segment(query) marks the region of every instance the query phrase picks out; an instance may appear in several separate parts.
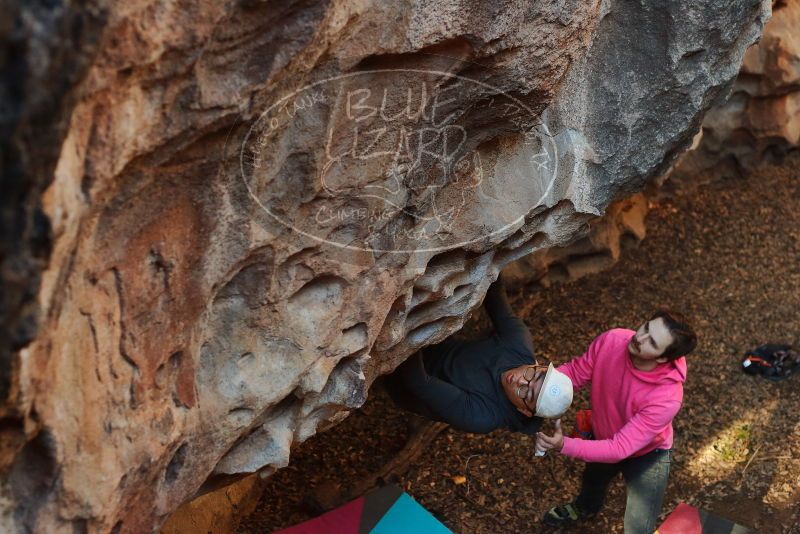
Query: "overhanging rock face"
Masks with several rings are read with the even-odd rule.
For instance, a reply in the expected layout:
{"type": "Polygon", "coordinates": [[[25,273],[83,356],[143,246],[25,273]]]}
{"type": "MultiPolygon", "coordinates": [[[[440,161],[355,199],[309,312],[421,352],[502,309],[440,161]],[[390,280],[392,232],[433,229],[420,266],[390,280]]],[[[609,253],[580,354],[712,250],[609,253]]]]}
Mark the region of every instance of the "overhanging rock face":
{"type": "Polygon", "coordinates": [[[435,2],[125,2],[111,7],[99,51],[82,84],[52,184],[41,200],[54,228],[54,247],[40,287],[41,318],[36,339],[19,354],[14,404],[25,424],[26,439],[8,453],[11,474],[5,484],[8,529],[148,532],[210,478],[287,466],[290,448],[363,403],[374,377],[390,371],[414,351],[457,331],[503,266],[525,254],[572,241],[617,197],[639,190],[689,146],[706,110],[729,91],[747,47],[757,39],[770,10],[769,1],[710,2],[569,2],[444,4],[435,2]]]}

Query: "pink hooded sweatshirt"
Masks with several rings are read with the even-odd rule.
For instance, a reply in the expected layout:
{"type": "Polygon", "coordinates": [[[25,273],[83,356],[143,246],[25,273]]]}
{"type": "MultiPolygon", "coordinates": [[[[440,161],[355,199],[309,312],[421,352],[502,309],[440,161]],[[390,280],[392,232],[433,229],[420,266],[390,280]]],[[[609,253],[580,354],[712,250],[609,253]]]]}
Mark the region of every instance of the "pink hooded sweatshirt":
{"type": "Polygon", "coordinates": [[[591,382],[592,426],[595,440],[586,440],[564,437],[563,454],[589,462],[615,463],[629,457],[640,456],[657,448],[668,449],[672,446],[673,434],[672,421],[682,405],[683,387],[687,371],[685,357],[658,365],[652,371],[641,371],[634,367],[627,349],[630,340],[636,332],[626,329],[612,329],[598,336],[590,345],[586,353],[558,367],[559,371],[565,373],[572,381],[576,390],[591,382]]]}

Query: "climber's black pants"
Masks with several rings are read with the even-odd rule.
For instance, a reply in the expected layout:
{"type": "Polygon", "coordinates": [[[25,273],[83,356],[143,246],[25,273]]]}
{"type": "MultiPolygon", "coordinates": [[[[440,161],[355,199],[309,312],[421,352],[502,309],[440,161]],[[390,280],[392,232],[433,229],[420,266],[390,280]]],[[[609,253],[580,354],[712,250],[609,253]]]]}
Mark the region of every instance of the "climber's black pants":
{"type": "Polygon", "coordinates": [[[595,463],[587,463],[583,475],[581,492],[575,502],[578,508],[587,513],[597,513],[602,508],[608,485],[617,474],[622,472],[626,486],[627,500],[624,519],[624,529],[626,534],[651,534],[655,531],[657,518],[661,510],[662,502],[668,479],[670,464],[670,450],[656,449],[640,457],[628,458],[615,464],[595,463]]]}

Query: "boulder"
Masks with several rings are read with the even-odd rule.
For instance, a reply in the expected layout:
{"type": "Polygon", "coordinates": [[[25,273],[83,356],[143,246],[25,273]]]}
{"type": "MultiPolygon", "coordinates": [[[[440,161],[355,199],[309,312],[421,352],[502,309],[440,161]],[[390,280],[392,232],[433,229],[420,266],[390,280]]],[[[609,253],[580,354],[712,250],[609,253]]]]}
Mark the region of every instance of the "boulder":
{"type": "MultiPolygon", "coordinates": [[[[45,266],[27,269],[40,313],[23,346],[0,372],[10,383],[3,440],[2,521],[7,531],[62,532],[145,532],[158,528],[167,515],[198,492],[258,471],[263,476],[289,463],[291,447],[344,418],[366,400],[370,384],[420,348],[458,331],[502,268],[518,258],[580,239],[612,202],[636,192],[665,171],[691,143],[707,110],[728,95],[748,46],[757,39],[771,10],[768,0],[673,2],[572,1],[455,3],[390,1],[333,2],[133,0],[104,5],[97,24],[68,27],[73,38],[101,28],[96,43],[60,52],[67,55],[96,50],[79,78],[48,95],[67,111],[68,122],[51,138],[18,137],[18,149],[28,160],[46,149],[58,155],[37,162],[44,167],[24,208],[42,211],[53,230],[45,266]]],[[[53,12],[80,14],[94,6],[54,3],[53,12]]]]}

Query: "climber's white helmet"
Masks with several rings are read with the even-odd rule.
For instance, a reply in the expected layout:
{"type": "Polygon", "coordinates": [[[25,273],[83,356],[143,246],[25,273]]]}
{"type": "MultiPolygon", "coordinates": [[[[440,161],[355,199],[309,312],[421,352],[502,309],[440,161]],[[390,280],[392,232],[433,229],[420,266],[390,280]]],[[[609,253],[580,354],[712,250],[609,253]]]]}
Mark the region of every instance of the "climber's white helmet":
{"type": "Polygon", "coordinates": [[[563,373],[555,369],[551,362],[549,365],[537,399],[535,415],[540,417],[549,418],[560,418],[567,410],[571,404],[573,396],[573,386],[571,380],[563,373]]]}

